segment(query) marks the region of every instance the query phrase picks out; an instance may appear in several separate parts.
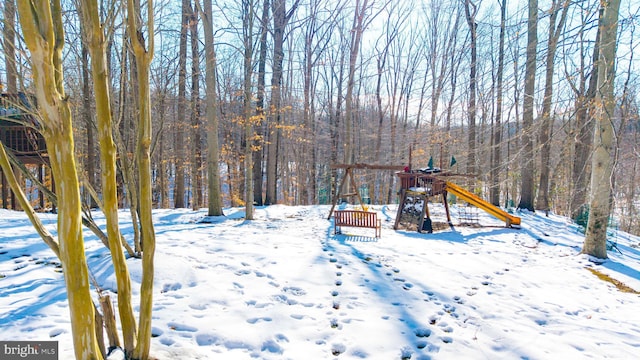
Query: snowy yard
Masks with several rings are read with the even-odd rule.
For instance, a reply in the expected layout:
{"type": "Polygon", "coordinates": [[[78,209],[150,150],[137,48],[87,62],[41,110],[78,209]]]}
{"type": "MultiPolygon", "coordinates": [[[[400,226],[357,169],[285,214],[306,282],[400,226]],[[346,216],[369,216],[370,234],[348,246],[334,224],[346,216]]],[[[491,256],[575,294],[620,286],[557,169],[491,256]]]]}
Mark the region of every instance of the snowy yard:
{"type": "MultiPolygon", "coordinates": [[[[585,269],[594,268],[640,291],[640,240],[620,232],[614,235],[618,250],[609,252],[610,260],[598,266],[579,253],[583,239],[576,226],[561,217],[522,213],[522,229],[506,229],[501,222],[479,213],[480,227],[460,226],[427,234],[393,230],[396,205],[374,207],[383,220],[382,237],[376,240],[373,229],[343,228],[344,235],[334,235],[328,206],[275,206],[257,208],[255,221],[243,221],[243,209],[226,209],[226,218],[207,219],[212,223],[201,223],[206,211],[154,210],[157,239],[152,355],[160,359],[602,359],[631,359],[640,354],[640,295],[622,292],[585,269]]],[[[72,340],[63,277],[52,252],[43,244],[22,212],[0,210],[0,340],[58,340],[61,360],[73,358],[72,340]]],[[[85,232],[87,255],[92,273],[104,290],[114,291],[115,280],[107,249],[89,232],[85,232]]],[[[140,280],[139,259],[128,259],[136,290],[140,280]]],[[[55,232],[55,214],[40,214],[50,231],[55,232]]],[[[128,212],[122,211],[122,230],[127,237],[131,228],[128,212]]],[[[104,226],[102,215],[94,214],[99,225],[104,226]]],[[[433,204],[436,219],[442,210],[433,204]]]]}

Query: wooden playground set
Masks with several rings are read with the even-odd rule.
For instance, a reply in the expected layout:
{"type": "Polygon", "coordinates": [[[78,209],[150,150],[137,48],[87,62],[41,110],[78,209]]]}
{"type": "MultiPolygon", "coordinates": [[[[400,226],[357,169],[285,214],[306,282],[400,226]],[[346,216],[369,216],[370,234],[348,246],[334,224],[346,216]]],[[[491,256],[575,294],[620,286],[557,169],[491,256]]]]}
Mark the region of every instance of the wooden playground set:
{"type": "Polygon", "coordinates": [[[441,171],[436,168],[431,168],[419,170],[410,170],[406,167],[398,166],[359,164],[339,164],[330,166],[334,169],[344,169],[345,173],[333,202],[328,219],[334,214],[334,233],[339,234],[342,227],[374,228],[376,237],[381,237],[381,220],[377,218],[377,213],[373,211],[368,211],[357,188],[353,174],[354,169],[387,170],[395,170],[400,182],[400,199],[393,230],[404,229],[421,232],[425,231],[431,233],[433,229],[432,216],[428,206],[430,198],[441,196],[445,211],[448,225],[453,226],[449,207],[446,195],[451,194],[473,206],[486,212],[504,222],[506,227],[519,228],[521,219],[496,206],[449,180],[460,175],[441,171]],[[362,210],[335,210],[336,205],[341,198],[356,197],[362,210]],[[350,184],[350,189],[356,189],[354,192],[344,193],[346,184],[350,184]]]}

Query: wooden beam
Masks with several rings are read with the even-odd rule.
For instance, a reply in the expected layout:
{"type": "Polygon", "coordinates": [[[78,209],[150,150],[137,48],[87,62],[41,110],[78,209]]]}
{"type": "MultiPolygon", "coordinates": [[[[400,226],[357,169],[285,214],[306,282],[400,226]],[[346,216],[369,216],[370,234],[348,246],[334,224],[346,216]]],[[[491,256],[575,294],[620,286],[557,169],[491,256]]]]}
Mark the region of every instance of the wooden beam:
{"type": "Polygon", "coordinates": [[[355,164],[334,164],[330,165],[330,169],[349,169],[347,168],[356,169],[361,169],[382,170],[393,170],[400,171],[404,170],[405,166],[384,165],[376,164],[370,164],[359,163],[355,164]]]}

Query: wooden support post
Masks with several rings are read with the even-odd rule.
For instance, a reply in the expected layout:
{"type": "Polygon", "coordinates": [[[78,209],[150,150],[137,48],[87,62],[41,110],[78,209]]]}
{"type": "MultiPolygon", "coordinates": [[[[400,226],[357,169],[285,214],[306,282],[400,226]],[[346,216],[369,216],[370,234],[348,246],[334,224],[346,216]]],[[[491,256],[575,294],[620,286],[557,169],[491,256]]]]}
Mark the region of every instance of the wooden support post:
{"type": "Polygon", "coordinates": [[[347,178],[348,174],[350,174],[350,168],[347,168],[344,176],[338,188],[338,193],[334,196],[334,200],[328,216],[327,219],[330,219],[336,205],[342,194],[343,188],[347,178]]]}
{"type": "Polygon", "coordinates": [[[446,215],[448,224],[451,226],[452,226],[451,215],[450,217],[450,212],[447,200],[447,192],[446,190],[442,192],[443,202],[443,204],[445,208],[446,215]]]}
{"type": "Polygon", "coordinates": [[[8,205],[8,194],[7,190],[8,186],[4,172],[0,171],[2,184],[1,194],[2,198],[2,206],[3,210],[8,208],[7,203],[8,205]]]}
{"type": "MultiPolygon", "coordinates": [[[[41,184],[44,184],[44,173],[43,175],[44,170],[44,166],[43,164],[39,164],[37,165],[38,171],[38,179],[41,184]]],[[[38,192],[40,211],[44,211],[45,196],[44,192],[40,190],[38,192]]]]}

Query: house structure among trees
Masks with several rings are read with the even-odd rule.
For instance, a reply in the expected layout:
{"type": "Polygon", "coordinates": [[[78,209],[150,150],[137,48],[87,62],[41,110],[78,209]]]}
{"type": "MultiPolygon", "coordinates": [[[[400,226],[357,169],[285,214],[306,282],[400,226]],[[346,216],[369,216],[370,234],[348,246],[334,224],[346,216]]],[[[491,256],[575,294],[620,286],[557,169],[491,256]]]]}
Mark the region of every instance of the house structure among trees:
{"type": "MultiPolygon", "coordinates": [[[[12,157],[21,164],[42,184],[49,184],[53,188],[52,177],[48,171],[49,165],[49,159],[44,139],[41,133],[37,130],[38,126],[34,116],[34,111],[36,107],[36,100],[34,96],[21,93],[0,93],[0,140],[12,157]]],[[[19,205],[8,184],[4,173],[0,169],[1,204],[4,209],[19,209],[19,205]]],[[[36,202],[33,208],[40,209],[45,209],[45,197],[43,192],[38,190],[33,181],[22,181],[27,198],[36,202]]],[[[15,170],[17,176],[24,179],[20,170],[15,170]]]]}

